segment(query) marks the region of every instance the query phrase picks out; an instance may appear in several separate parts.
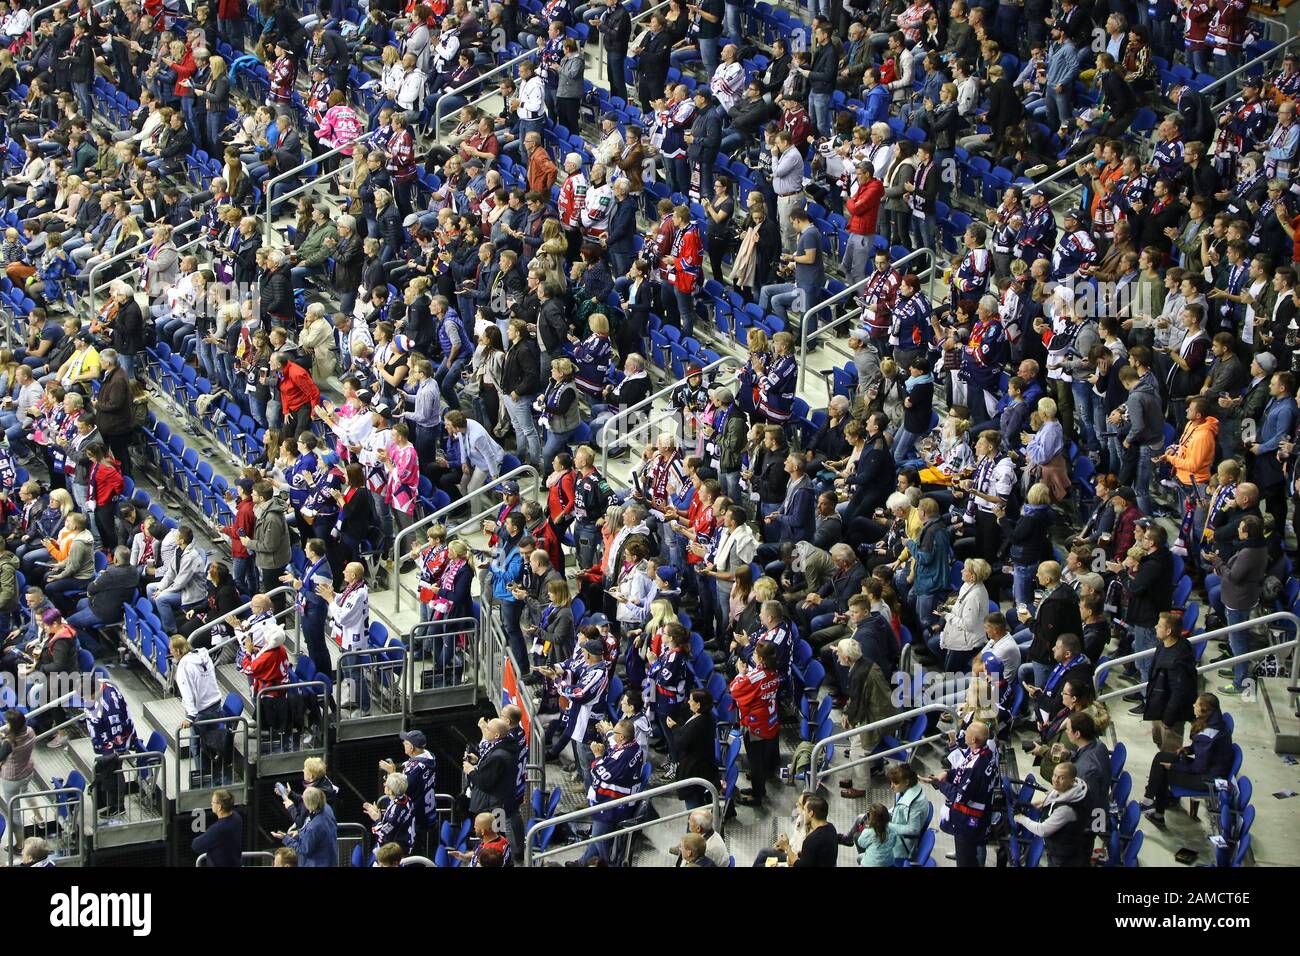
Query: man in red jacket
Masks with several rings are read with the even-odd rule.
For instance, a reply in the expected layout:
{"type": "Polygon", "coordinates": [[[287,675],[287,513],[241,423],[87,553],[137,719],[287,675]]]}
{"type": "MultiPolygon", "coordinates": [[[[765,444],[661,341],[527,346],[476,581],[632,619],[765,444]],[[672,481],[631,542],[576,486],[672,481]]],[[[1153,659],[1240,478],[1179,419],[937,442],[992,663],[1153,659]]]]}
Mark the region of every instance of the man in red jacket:
{"type": "Polygon", "coordinates": [[[282,414],[285,423],[284,432],[286,437],[296,437],[310,430],[311,410],[320,403],[320,392],[307,370],[289,360],[282,352],[271,355],[270,364],[272,372],[276,374],[281,401],[282,414]]]}
{"type": "Polygon", "coordinates": [[[883,183],[875,177],[873,165],[869,162],[862,162],[857,165],[857,174],[845,206],[848,217],[847,227],[848,237],[842,260],[842,267],[851,286],[865,278],[868,264],[872,256],[879,211],[884,195],[883,183]]]}
{"type": "Polygon", "coordinates": [[[749,667],[742,658],[736,664],[737,675],[728,687],[739,712],[741,725],[745,733],[744,743],[749,762],[752,790],[741,792],[736,802],[745,806],[760,806],[765,799],[767,779],[776,771],[779,760],[779,734],[780,726],[777,699],[780,683],[774,646],[767,642],[760,642],[754,649],[755,667],[749,667]]]}

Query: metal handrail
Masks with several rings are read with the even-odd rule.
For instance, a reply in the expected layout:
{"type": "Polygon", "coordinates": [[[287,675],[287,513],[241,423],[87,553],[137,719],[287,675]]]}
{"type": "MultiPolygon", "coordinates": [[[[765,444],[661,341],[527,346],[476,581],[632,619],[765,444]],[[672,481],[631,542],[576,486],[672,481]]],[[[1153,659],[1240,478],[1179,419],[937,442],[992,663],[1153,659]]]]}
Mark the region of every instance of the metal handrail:
{"type": "Polygon", "coordinates": [[[907,722],[919,715],[940,712],[945,712],[957,719],[956,704],[944,703],[934,703],[921,706],[872,723],[843,730],[815,742],[810,755],[809,770],[809,790],[816,790],[820,785],[822,777],[855,766],[930,742],[934,737],[906,743],[899,747],[877,753],[870,754],[851,762],[837,765],[833,768],[818,769],[818,759],[828,746],[838,741],[856,737],[867,731],[879,730],[907,722]]]}
{"type": "MultiPolygon", "coordinates": [[[[720,793],[716,785],[702,778],[692,777],[549,818],[533,821],[526,834],[523,866],[533,866],[533,833],[594,816],[599,813],[622,806],[643,803],[656,797],[691,787],[703,788],[709,793],[713,804],[714,824],[720,831],[723,818],[720,793]]],[[[616,838],[667,822],[690,816],[691,808],[630,826],[615,828],[603,834],[559,847],[538,851],[537,859],[616,838]]]]}
{"type": "MultiPolygon", "coordinates": [[[[605,422],[600,431],[595,437],[597,442],[601,447],[601,474],[607,473],[610,442],[610,427],[622,423],[635,413],[652,406],[656,400],[676,390],[683,382],[673,381],[635,404],[620,411],[605,422]]],[[[705,377],[712,371],[721,369],[728,365],[734,365],[739,373],[746,363],[736,356],[728,354],[700,368],[700,374],[705,377]]]]}
{"type": "MultiPolygon", "coordinates": [[[[405,553],[401,549],[402,541],[413,533],[430,525],[452,511],[462,506],[463,499],[457,499],[398,532],[394,537],[393,552],[394,612],[400,611],[402,589],[399,570],[405,553]]],[[[521,465],[507,473],[499,476],[474,491],[475,495],[488,491],[525,474],[530,474],[534,481],[534,495],[542,487],[542,479],[537,469],[530,465],[521,465]]]]}
{"type": "MultiPolygon", "coordinates": [[[[459,617],[419,622],[407,633],[404,643],[406,647],[403,678],[405,685],[405,702],[409,712],[415,693],[426,690],[443,690],[478,685],[478,671],[481,664],[479,642],[480,621],[474,617],[459,617]],[[454,637],[463,634],[467,634],[466,648],[472,648],[473,659],[464,670],[468,671],[473,668],[473,678],[454,684],[444,681],[443,687],[425,688],[416,686],[416,672],[425,673],[417,664],[414,654],[417,641],[431,641],[438,637],[454,637]]],[[[434,674],[440,673],[442,669],[437,667],[435,658],[434,674]]]]}
{"type": "MultiPolygon", "coordinates": [[[[123,277],[119,279],[110,279],[96,286],[90,287],[87,294],[89,298],[90,307],[95,310],[99,293],[109,288],[115,281],[132,282],[138,280],[139,275],[137,270],[127,274],[132,278],[123,277]]],[[[178,258],[203,243],[203,236],[196,237],[176,246],[178,258]]],[[[173,231],[173,238],[176,232],[180,227],[173,231]]]]}
{"type": "MultiPolygon", "coordinates": [[[[268,687],[259,692],[253,702],[255,720],[260,720],[262,711],[261,702],[264,697],[269,697],[297,689],[310,689],[318,695],[321,703],[321,731],[319,740],[313,742],[311,746],[303,746],[291,752],[308,756],[319,754],[323,755],[329,752],[330,729],[331,723],[329,719],[329,693],[325,682],[321,680],[295,682],[268,687]]],[[[257,726],[257,753],[259,762],[266,756],[273,754],[284,754],[286,750],[264,750],[262,726],[257,726]]]]}
{"type": "MultiPolygon", "coordinates": [[[[1199,92],[1206,94],[1225,83],[1230,79],[1243,73],[1265,60],[1287,49],[1300,38],[1295,36],[1287,36],[1289,37],[1268,50],[1220,77],[1203,88],[1199,92]]],[[[1214,106],[1215,111],[1230,101],[1226,99],[1223,102],[1214,106]]]]}
{"type": "MultiPolygon", "coordinates": [[[[668,6],[672,0],[662,0],[662,1],[636,13],[631,17],[629,33],[629,47],[632,39],[632,29],[637,23],[648,19],[656,12],[668,6]]],[[[605,50],[603,42],[603,36],[597,28],[598,46],[596,64],[598,72],[606,66],[605,57],[605,50]]],[[[587,23],[594,22],[587,19],[587,23]]],[[[599,16],[595,22],[599,22],[599,16]]]]}
{"type": "MultiPolygon", "coordinates": [[[[251,600],[213,621],[196,628],[188,637],[192,645],[195,638],[211,632],[220,624],[230,621],[233,628],[238,615],[253,608],[251,600]]],[[[281,594],[293,594],[296,590],[290,585],[281,585],[265,593],[266,597],[273,598],[281,594]]],[[[288,608],[276,613],[276,617],[286,612],[288,608]]],[[[221,644],[228,642],[224,640],[221,644]]]]}
{"type": "MultiPolygon", "coordinates": [[[[247,866],[251,863],[259,863],[266,866],[267,861],[274,862],[274,853],[270,851],[243,851],[241,854],[241,866],[247,866]]],[[[206,867],[206,862],[208,855],[206,852],[198,856],[194,864],[196,868],[206,867]]]]}
{"type": "Polygon", "coordinates": [[[443,107],[444,101],[453,96],[458,96],[463,93],[493,76],[509,69],[524,60],[537,56],[539,51],[535,47],[530,50],[495,67],[487,72],[460,86],[441,94],[435,103],[433,122],[431,128],[435,140],[443,119],[443,107]]]}
{"type": "MultiPolygon", "coordinates": [[[[53,12],[57,7],[67,7],[72,5],[66,0],[57,0],[57,1],[35,11],[31,16],[30,22],[33,33],[39,20],[53,12]]],[[[97,12],[102,10],[112,4],[115,0],[100,0],[92,5],[92,9],[97,12]]]]}
{"type": "Polygon", "coordinates": [[[28,722],[35,717],[59,706],[78,696],[75,692],[68,692],[68,693],[54,700],[48,702],[26,713],[25,717],[28,722]]]}
{"type": "MultiPolygon", "coordinates": [[[[1271,646],[1259,650],[1197,666],[1198,674],[1221,668],[1225,665],[1259,658],[1289,647],[1297,650],[1292,654],[1290,686],[1296,686],[1300,673],[1300,637],[1271,646]]],[[[1197,644],[1235,632],[1253,629],[1257,626],[1279,621],[1291,624],[1300,636],[1300,617],[1290,612],[1273,612],[1262,616],[1189,637],[1188,644],[1197,644]]],[[[1112,668],[1154,655],[1159,647],[1155,647],[1108,660],[1095,667],[1093,676],[1094,685],[1112,668]]],[[[1142,682],[1100,695],[1097,699],[1102,701],[1144,689],[1148,682],[1142,682]]]]}
{"type": "Polygon", "coordinates": [[[232,716],[224,715],[217,717],[191,721],[187,726],[178,726],[174,733],[177,749],[172,765],[173,790],[170,795],[172,799],[178,799],[182,791],[182,772],[188,772],[187,767],[194,763],[202,767],[200,735],[198,728],[222,724],[230,725],[232,759],[230,764],[231,780],[229,784],[203,784],[204,773],[200,772],[200,785],[189,789],[199,791],[221,789],[239,790],[235,803],[242,805],[247,804],[250,790],[250,780],[248,770],[244,770],[239,779],[235,778],[235,758],[241,749],[236,745],[238,738],[236,728],[242,732],[244,760],[248,760],[249,721],[245,713],[241,712],[232,716]],[[190,748],[188,760],[181,756],[181,745],[186,742],[190,748]]]}
{"type": "MultiPolygon", "coordinates": [[[[123,261],[142,252],[151,246],[153,241],[152,237],[147,237],[144,241],[129,249],[116,254],[92,267],[87,276],[88,297],[91,310],[95,310],[94,290],[97,288],[95,278],[106,267],[123,261]]],[[[192,219],[173,228],[172,237],[173,241],[176,235],[198,225],[200,220],[192,219]]]]}
{"type": "Polygon", "coordinates": [[[69,820],[68,825],[56,827],[53,839],[47,838],[47,842],[57,845],[58,839],[70,834],[75,835],[76,854],[62,856],[52,853],[52,858],[69,866],[80,866],[85,855],[85,824],[84,807],[89,795],[80,788],[64,787],[24,792],[15,796],[6,811],[8,825],[5,829],[6,853],[10,861],[21,854],[21,841],[28,830],[23,820],[24,804],[31,804],[35,810],[58,812],[62,807],[66,807],[69,820]],[[46,798],[46,802],[40,802],[35,798],[46,798]]]}
{"type": "Polygon", "coordinates": [[[294,168],[278,174],[267,181],[263,186],[263,190],[266,203],[264,229],[264,242],[269,244],[273,234],[272,226],[273,210],[284,202],[306,190],[335,177],[346,168],[350,168],[350,163],[341,163],[333,170],[322,173],[308,182],[281,196],[273,198],[275,185],[298,175],[307,169],[335,156],[342,154],[345,149],[351,149],[359,142],[363,142],[374,135],[374,131],[370,131],[352,142],[332,149],[318,156],[314,156],[294,168]]]}
{"type": "MultiPolygon", "coordinates": [[[[799,364],[797,391],[803,392],[807,371],[807,351],[809,343],[850,320],[852,316],[851,312],[820,327],[809,334],[810,323],[808,318],[820,310],[824,310],[849,297],[865,286],[871,276],[867,276],[819,303],[803,314],[801,321],[801,341],[799,354],[803,360],[799,364]]],[[[927,273],[932,284],[935,269],[936,255],[932,249],[919,249],[911,252],[891,264],[891,268],[896,268],[918,257],[929,256],[930,264],[927,273]]]]}

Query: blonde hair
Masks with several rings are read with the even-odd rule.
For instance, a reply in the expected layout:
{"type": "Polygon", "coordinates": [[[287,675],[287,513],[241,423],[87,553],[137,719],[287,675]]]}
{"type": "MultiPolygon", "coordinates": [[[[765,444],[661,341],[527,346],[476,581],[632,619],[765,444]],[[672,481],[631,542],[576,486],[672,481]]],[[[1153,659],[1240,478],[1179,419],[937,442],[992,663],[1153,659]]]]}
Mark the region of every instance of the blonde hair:
{"type": "Polygon", "coordinates": [[[751,328],[748,332],[746,340],[746,345],[747,351],[751,354],[769,351],[769,343],[766,331],[758,328],[751,328]]]}
{"type": "Polygon", "coordinates": [[[650,615],[645,626],[645,633],[651,634],[659,628],[670,622],[677,620],[677,616],[672,604],[668,599],[658,598],[651,602],[650,615]]]}
{"type": "Polygon", "coordinates": [[[969,571],[977,583],[982,583],[988,579],[992,573],[992,569],[990,565],[986,560],[979,558],[971,558],[964,562],[964,568],[969,571]]]}
{"type": "Polygon", "coordinates": [[[608,335],[610,331],[609,319],[602,313],[594,313],[588,317],[588,324],[592,332],[601,335],[608,335]]]}
{"type": "Polygon", "coordinates": [[[469,547],[467,543],[460,539],[454,539],[448,546],[448,552],[454,559],[466,561],[472,572],[476,570],[474,559],[469,547]]]}
{"type": "Polygon", "coordinates": [[[304,760],[303,769],[304,777],[310,777],[310,779],[315,780],[324,776],[326,772],[326,762],[320,757],[309,757],[304,760]]]}
{"type": "Polygon", "coordinates": [[[1048,396],[1040,399],[1037,405],[1037,411],[1047,419],[1055,421],[1058,416],[1058,407],[1056,401],[1048,396]]]}
{"type": "Polygon", "coordinates": [[[756,580],[751,591],[751,597],[760,603],[770,601],[775,599],[778,591],[778,586],[777,581],[769,576],[764,576],[756,580]]]}
{"type": "Polygon", "coordinates": [[[572,361],[566,357],[561,357],[551,361],[551,368],[556,371],[559,371],[562,376],[571,377],[575,371],[575,367],[572,361]]]}
{"type": "Polygon", "coordinates": [[[49,496],[49,502],[57,506],[64,517],[75,510],[75,504],[69,492],[65,489],[54,489],[49,496]]]}
{"type": "Polygon", "coordinates": [[[1032,485],[1026,496],[1026,503],[1033,505],[1042,505],[1049,504],[1051,500],[1051,493],[1048,487],[1045,483],[1039,482],[1032,485]]]}

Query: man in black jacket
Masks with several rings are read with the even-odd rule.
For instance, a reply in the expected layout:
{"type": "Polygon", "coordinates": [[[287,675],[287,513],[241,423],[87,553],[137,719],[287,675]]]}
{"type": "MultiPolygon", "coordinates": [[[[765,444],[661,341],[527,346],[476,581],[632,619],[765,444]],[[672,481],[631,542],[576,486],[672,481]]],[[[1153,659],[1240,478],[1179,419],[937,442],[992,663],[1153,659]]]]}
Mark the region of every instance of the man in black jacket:
{"type": "Polygon", "coordinates": [[[114,551],[112,564],[92,580],[87,589],[87,597],[80,599],[77,610],[66,619],[77,631],[80,643],[93,650],[99,647],[99,643],[91,632],[104,626],[120,623],[123,618],[123,607],[134,599],[139,589],[139,570],[131,563],[131,547],[119,546],[114,551]]]}
{"type": "Polygon", "coordinates": [[[1181,634],[1181,619],[1171,612],[1160,613],[1155,632],[1160,642],[1150,660],[1150,671],[1145,703],[1141,710],[1142,718],[1151,723],[1151,733],[1158,752],[1176,753],[1181,749],[1185,723],[1193,718],[1198,682],[1195,655],[1189,643],[1181,634]]]}
{"type": "Polygon", "coordinates": [[[229,790],[222,789],[214,792],[211,799],[211,808],[216,820],[207,826],[206,830],[192,841],[191,848],[196,855],[206,854],[206,865],[212,867],[240,867],[242,863],[242,849],[244,841],[242,816],[234,809],[234,796],[229,790]]]}
{"type": "Polygon", "coordinates": [[[462,767],[469,785],[468,809],[471,814],[490,812],[504,820],[514,813],[518,805],[516,796],[517,754],[515,740],[510,736],[508,724],[499,717],[485,722],[482,726],[483,738],[476,751],[468,751],[462,767]]]}
{"type": "Polygon", "coordinates": [[[632,27],[631,15],[620,0],[605,0],[605,10],[599,15],[598,23],[594,17],[588,23],[597,23],[597,28],[602,38],[607,59],[608,79],[611,96],[627,100],[627,89],[625,79],[625,64],[632,27]]]}
{"type": "Polygon", "coordinates": [[[835,46],[832,42],[829,27],[823,24],[814,31],[814,51],[809,76],[809,107],[813,123],[818,133],[824,137],[832,134],[832,119],[831,100],[839,70],[839,57],[835,46]]]}
{"type": "Polygon", "coordinates": [[[542,465],[542,447],[531,405],[541,390],[540,365],[540,352],[536,339],[528,335],[526,323],[519,319],[511,319],[507,333],[510,343],[505,358],[499,390],[515,434],[515,450],[519,459],[542,465]]]}
{"type": "MultiPolygon", "coordinates": [[[[1129,601],[1124,620],[1132,631],[1134,653],[1156,647],[1156,626],[1161,614],[1170,611],[1173,600],[1174,578],[1173,556],[1166,546],[1167,533],[1162,525],[1152,524],[1144,532],[1143,543],[1148,550],[1139,561],[1138,567],[1127,582],[1129,601]]],[[[1152,669],[1152,658],[1146,657],[1136,661],[1141,681],[1148,683],[1152,669]]],[[[1142,715],[1145,711],[1142,692],[1136,692],[1124,698],[1138,704],[1130,712],[1142,715]]]]}
{"type": "Polygon", "coordinates": [[[1186,86],[1177,86],[1169,91],[1169,96],[1182,118],[1182,125],[1185,141],[1210,142],[1213,138],[1216,126],[1209,99],[1203,94],[1186,86]]]}
{"type": "Polygon", "coordinates": [[[700,197],[709,197],[713,191],[713,167],[719,151],[722,137],[722,123],[714,97],[701,85],[693,95],[696,109],[695,120],[685,138],[687,145],[687,154],[693,168],[698,171],[697,182],[700,197]]]}
{"type": "Polygon", "coordinates": [[[337,31],[326,29],[326,19],[322,18],[315,25],[311,39],[307,46],[307,59],[309,67],[313,69],[320,65],[330,76],[334,89],[346,90],[352,60],[346,42],[337,31]]]}
{"type": "MultiPolygon", "coordinates": [[[[1020,670],[1021,682],[1044,688],[1053,669],[1053,654],[1059,637],[1064,634],[1080,635],[1083,629],[1078,606],[1078,598],[1072,588],[1061,582],[1061,565],[1053,560],[1039,563],[1037,571],[1037,583],[1048,592],[1033,615],[1027,607],[1018,608],[1018,619],[1027,626],[1032,619],[1033,637],[1020,670]]],[[[1016,633],[1016,642],[1024,648],[1024,631],[1016,633]]]]}
{"type": "Polygon", "coordinates": [[[730,155],[743,146],[747,147],[757,141],[763,129],[769,121],[780,115],[778,107],[764,98],[762,83],[755,78],[749,82],[743,96],[733,105],[730,115],[730,128],[724,133],[720,147],[721,151],[730,155]]]}
{"type": "Polygon", "coordinates": [[[295,315],[293,288],[291,274],[292,263],[280,250],[272,250],[267,253],[267,268],[262,286],[260,306],[264,321],[268,319],[274,324],[285,326],[291,325],[295,315]]]}
{"type": "Polygon", "coordinates": [[[663,96],[670,64],[671,43],[664,29],[665,22],[661,15],[656,13],[650,18],[650,28],[641,38],[637,53],[637,89],[643,112],[650,112],[652,100],[663,96]]]}

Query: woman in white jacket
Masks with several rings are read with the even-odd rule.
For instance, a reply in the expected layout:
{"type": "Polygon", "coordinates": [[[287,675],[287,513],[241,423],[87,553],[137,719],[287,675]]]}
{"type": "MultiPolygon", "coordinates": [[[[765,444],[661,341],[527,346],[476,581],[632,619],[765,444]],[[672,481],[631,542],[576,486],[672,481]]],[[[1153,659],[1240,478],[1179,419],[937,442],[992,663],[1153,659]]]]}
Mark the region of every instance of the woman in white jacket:
{"type": "Polygon", "coordinates": [[[943,670],[959,674],[968,670],[972,659],[987,639],[982,624],[989,611],[989,599],[985,583],[991,573],[991,566],[984,559],[972,558],[964,563],[961,576],[962,586],[953,604],[940,613],[943,618],[942,630],[927,639],[927,644],[931,651],[943,661],[943,670]]]}

